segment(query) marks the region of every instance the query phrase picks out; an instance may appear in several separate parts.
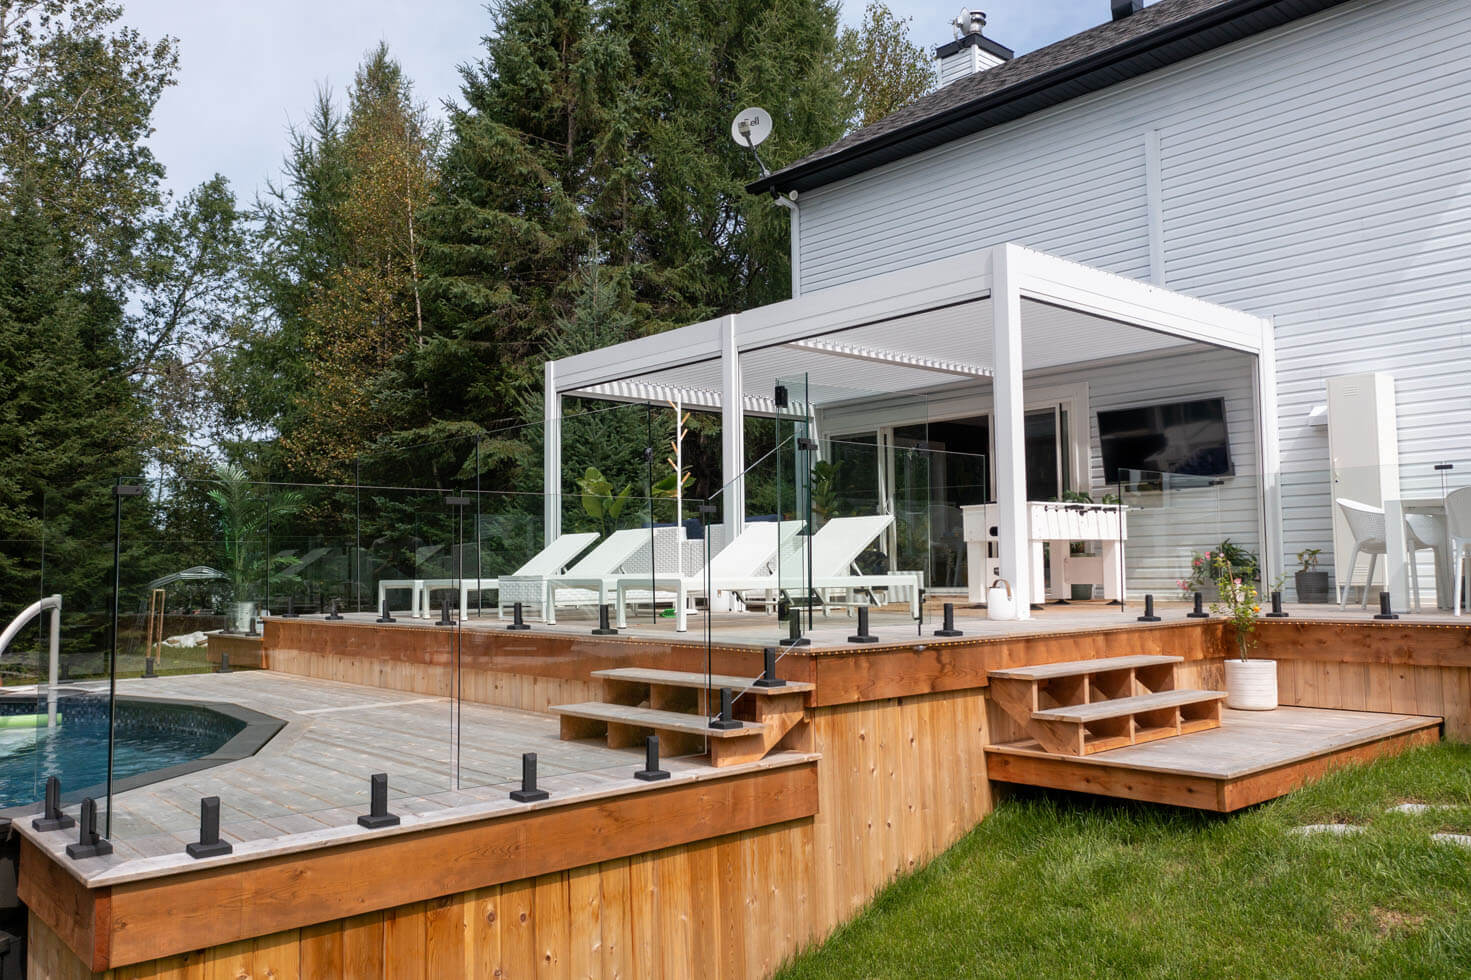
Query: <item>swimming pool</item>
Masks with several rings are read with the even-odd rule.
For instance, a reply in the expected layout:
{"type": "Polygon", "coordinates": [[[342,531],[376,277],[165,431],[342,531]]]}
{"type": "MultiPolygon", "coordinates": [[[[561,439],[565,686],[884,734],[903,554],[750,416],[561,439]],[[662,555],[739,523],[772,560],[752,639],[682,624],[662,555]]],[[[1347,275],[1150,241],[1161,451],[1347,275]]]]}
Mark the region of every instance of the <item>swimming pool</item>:
{"type": "MultiPolygon", "coordinates": [[[[108,706],[105,694],[69,693],[59,700],[60,723],[52,730],[45,727],[44,704],[40,705],[41,724],[0,728],[0,808],[32,803],[43,798],[46,778],[54,774],[61,780],[64,797],[72,799],[83,791],[100,797],[106,790],[108,743],[108,706]]],[[[113,779],[115,791],[122,780],[186,763],[216,753],[247,726],[244,720],[199,704],[119,697],[116,703],[113,779]]],[[[34,715],[39,707],[34,699],[4,699],[0,701],[0,716],[34,715]]]]}

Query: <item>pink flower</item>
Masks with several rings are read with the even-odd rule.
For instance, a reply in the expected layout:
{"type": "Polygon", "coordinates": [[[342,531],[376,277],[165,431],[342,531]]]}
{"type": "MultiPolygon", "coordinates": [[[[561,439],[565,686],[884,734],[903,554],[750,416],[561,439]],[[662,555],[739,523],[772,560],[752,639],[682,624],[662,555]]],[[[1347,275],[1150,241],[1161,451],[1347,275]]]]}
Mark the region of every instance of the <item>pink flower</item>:
{"type": "Polygon", "coordinates": [[[1232,579],[1235,586],[1241,586],[1243,581],[1239,578],[1232,579]]]}
{"type": "Polygon", "coordinates": [[[1204,556],[1207,560],[1208,559],[1212,558],[1213,556],[1212,552],[1208,551],[1207,551],[1204,556]]]}

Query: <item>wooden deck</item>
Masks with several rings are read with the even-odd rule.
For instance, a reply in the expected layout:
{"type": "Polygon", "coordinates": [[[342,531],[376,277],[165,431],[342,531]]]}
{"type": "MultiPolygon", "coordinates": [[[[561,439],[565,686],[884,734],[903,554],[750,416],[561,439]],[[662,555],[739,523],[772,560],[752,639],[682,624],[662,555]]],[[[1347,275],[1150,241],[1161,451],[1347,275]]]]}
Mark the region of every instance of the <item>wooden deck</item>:
{"type": "Polygon", "coordinates": [[[1439,740],[1441,718],[1299,707],[1281,707],[1271,712],[1224,711],[1220,728],[1112,750],[1085,757],[1062,757],[1044,752],[1034,742],[988,746],[987,772],[993,780],[1216,811],[1228,812],[1281,796],[1341,765],[1366,761],[1439,740]]]}
{"type": "MultiPolygon", "coordinates": [[[[562,741],[557,718],[491,705],[462,704],[453,729],[450,701],[259,670],[120,681],[117,693],[166,700],[236,703],[284,720],[285,728],[252,757],[114,794],[111,856],[73,861],[62,856],[75,831],[35,832],[25,818],[14,825],[76,878],[92,886],[120,883],[361,841],[399,832],[359,828],[355,817],[368,811],[370,774],[388,772],[391,811],[403,816],[403,829],[434,827],[525,811],[529,805],[510,802],[508,792],[519,785],[522,752],[538,753],[540,787],[551,791],[551,800],[532,807],[556,806],[648,790],[650,784],[632,778],[645,759],[641,748],[611,749],[596,741],[562,741]],[[221,836],[236,848],[231,855],[199,861],[185,855],[185,844],[198,838],[199,799],[217,795],[221,801],[221,836]]],[[[701,757],[663,759],[674,783],[703,780],[760,766],[716,771],[701,757]]],[[[793,764],[812,757],[789,752],[770,765],[793,764]]]]}

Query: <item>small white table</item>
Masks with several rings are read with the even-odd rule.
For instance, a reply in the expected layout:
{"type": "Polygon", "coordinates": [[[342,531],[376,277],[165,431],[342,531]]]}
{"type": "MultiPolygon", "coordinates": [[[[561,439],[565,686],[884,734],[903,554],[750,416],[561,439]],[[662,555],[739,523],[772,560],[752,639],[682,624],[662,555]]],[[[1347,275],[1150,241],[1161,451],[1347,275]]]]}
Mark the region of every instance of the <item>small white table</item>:
{"type": "MultiPolygon", "coordinates": [[[[1409,563],[1412,559],[1408,552],[1408,536],[1405,521],[1406,514],[1425,514],[1445,517],[1445,498],[1435,497],[1385,499],[1384,504],[1386,531],[1386,590],[1390,593],[1392,610],[1396,612],[1406,612],[1411,609],[1409,589],[1409,563]]],[[[1436,603],[1439,609],[1451,608],[1453,567],[1450,562],[1449,542],[1440,542],[1436,553],[1436,603]]]]}
{"type": "MultiPolygon", "coordinates": [[[[1125,584],[1123,543],[1127,538],[1126,508],[1116,505],[1060,502],[1028,502],[1029,540],[1031,551],[1031,583],[1012,583],[1020,601],[1038,605],[1046,601],[1048,590],[1044,575],[1043,546],[1048,544],[1052,561],[1051,590],[1054,598],[1069,599],[1073,583],[1102,585],[1105,599],[1122,600],[1125,584]],[[1069,553],[1074,542],[1099,542],[1099,556],[1074,556],[1069,553]]],[[[997,540],[991,532],[998,520],[996,504],[961,506],[967,548],[969,600],[974,603],[984,602],[987,588],[993,576],[993,561],[990,557],[990,543],[997,540]]]]}

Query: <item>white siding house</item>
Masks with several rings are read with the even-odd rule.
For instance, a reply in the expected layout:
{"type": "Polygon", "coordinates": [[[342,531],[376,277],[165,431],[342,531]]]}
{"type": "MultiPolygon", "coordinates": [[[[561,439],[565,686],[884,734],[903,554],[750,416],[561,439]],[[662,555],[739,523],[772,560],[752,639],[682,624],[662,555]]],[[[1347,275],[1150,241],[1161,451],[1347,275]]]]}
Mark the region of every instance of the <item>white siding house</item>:
{"type": "MultiPolygon", "coordinates": [[[[1288,557],[1304,546],[1329,547],[1330,499],[1326,430],[1308,425],[1309,411],[1325,402],[1325,378],[1369,370],[1388,372],[1396,381],[1400,460],[1407,475],[1438,460],[1471,457],[1471,57],[1471,3],[1466,0],[1354,0],[1033,113],[801,191],[797,266],[801,293],[831,288],[1003,242],[1014,242],[1275,321],[1278,427],[1283,485],[1283,547],[1288,557]]],[[[1254,477],[1252,427],[1242,418],[1252,404],[1252,371],[1224,351],[1116,364],[1046,381],[1088,383],[1092,410],[1210,395],[1226,397],[1238,481],[1254,477]]],[[[1223,504],[1222,527],[1245,531],[1256,518],[1223,504]]],[[[1092,466],[1099,466],[1095,420],[1092,466]]]]}

